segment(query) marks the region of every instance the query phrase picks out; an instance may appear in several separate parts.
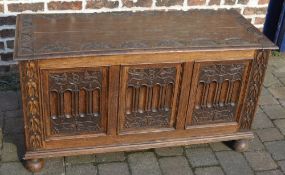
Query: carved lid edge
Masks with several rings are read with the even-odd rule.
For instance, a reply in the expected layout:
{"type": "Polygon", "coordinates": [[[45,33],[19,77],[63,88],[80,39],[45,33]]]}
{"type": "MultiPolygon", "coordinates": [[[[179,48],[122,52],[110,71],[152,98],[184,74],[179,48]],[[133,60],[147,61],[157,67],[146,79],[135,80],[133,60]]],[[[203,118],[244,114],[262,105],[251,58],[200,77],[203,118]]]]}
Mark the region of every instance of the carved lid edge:
{"type": "MultiPolygon", "coordinates": [[[[33,40],[32,23],[32,16],[38,14],[21,14],[17,15],[16,24],[17,31],[16,29],[14,48],[14,53],[13,58],[17,61],[28,60],[43,59],[64,58],[68,57],[89,56],[114,55],[144,54],[157,53],[185,52],[210,51],[236,50],[255,50],[260,49],[269,50],[273,50],[280,49],[259,30],[241,15],[237,11],[232,9],[228,10],[223,9],[220,11],[226,11],[233,14],[238,18],[242,24],[246,26],[247,30],[255,35],[259,38],[259,43],[246,46],[222,46],[210,47],[206,46],[196,47],[172,48],[154,48],[144,49],[146,48],[138,49],[132,49],[110,50],[101,50],[79,51],[74,51],[62,53],[35,54],[32,40],[33,40]],[[22,38],[25,38],[27,42],[23,42],[22,38]]],[[[126,13],[124,12],[106,12],[109,13],[126,13]]],[[[45,15],[44,13],[39,15],[45,15]]],[[[197,9],[198,11],[201,9],[197,9]]]]}

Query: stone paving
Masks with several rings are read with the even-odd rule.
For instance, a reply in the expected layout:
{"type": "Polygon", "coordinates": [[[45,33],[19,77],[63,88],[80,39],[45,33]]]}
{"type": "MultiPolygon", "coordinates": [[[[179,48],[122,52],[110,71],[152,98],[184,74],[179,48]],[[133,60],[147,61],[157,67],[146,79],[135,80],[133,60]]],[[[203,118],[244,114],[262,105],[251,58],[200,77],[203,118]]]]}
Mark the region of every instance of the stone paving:
{"type": "MultiPolygon", "coordinates": [[[[46,159],[45,168],[39,173],[35,173],[35,175],[195,175],[280,175],[285,174],[285,68],[285,58],[279,57],[272,57],[270,61],[265,80],[263,89],[255,119],[252,127],[255,133],[255,138],[250,142],[250,146],[248,152],[240,153],[233,151],[223,143],[216,143],[196,145],[181,147],[154,149],[136,152],[122,152],[81,156],[46,159]]],[[[32,175],[23,166],[20,160],[23,154],[23,130],[21,112],[20,92],[15,91],[2,91],[0,94],[0,161],[0,175],[32,175]]]]}

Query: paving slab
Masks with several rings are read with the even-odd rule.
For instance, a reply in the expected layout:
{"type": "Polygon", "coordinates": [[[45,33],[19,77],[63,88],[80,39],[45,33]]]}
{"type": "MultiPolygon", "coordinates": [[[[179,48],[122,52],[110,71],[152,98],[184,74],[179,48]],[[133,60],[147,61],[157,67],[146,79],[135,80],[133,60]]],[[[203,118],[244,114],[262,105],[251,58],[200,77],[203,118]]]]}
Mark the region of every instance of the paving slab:
{"type": "Polygon", "coordinates": [[[128,155],[128,160],[130,167],[132,175],[161,175],[161,173],[158,162],[153,152],[138,152],[140,153],[135,153],[128,155]]]}
{"type": "Polygon", "coordinates": [[[257,172],[256,175],[285,175],[279,170],[271,170],[269,171],[257,172]]]}
{"type": "Polygon", "coordinates": [[[49,159],[45,159],[45,164],[42,170],[43,171],[37,172],[39,173],[34,173],[34,175],[65,175],[65,169],[64,162],[64,158],[51,158],[49,159]]]}
{"type": "Polygon", "coordinates": [[[245,156],[253,170],[257,171],[266,170],[276,169],[278,167],[274,160],[272,158],[270,154],[266,152],[262,151],[263,152],[247,152],[246,151],[245,156]]]}
{"type": "Polygon", "coordinates": [[[284,173],[285,175],[285,160],[281,161],[278,161],[278,165],[279,165],[281,169],[284,173]]]}
{"type": "Polygon", "coordinates": [[[77,156],[71,156],[65,157],[65,161],[66,165],[75,164],[90,163],[95,162],[95,156],[93,155],[81,155],[77,156]]]}
{"type": "Polygon", "coordinates": [[[216,155],[220,163],[224,170],[227,175],[254,175],[254,173],[241,153],[236,152],[232,151],[224,151],[222,152],[216,152],[216,155]]]}
{"type": "Polygon", "coordinates": [[[278,129],[274,128],[267,128],[263,129],[260,129],[255,131],[261,140],[262,142],[271,141],[280,140],[284,139],[284,137],[280,132],[278,129]]]}
{"type": "Polygon", "coordinates": [[[215,151],[222,151],[233,150],[223,142],[213,142],[215,143],[211,143],[209,144],[211,148],[215,151]]]}
{"type": "Polygon", "coordinates": [[[277,100],[271,95],[263,95],[265,96],[260,96],[258,102],[259,105],[274,105],[279,104],[277,100]]]}
{"type": "Polygon", "coordinates": [[[284,56],[282,55],[277,57],[272,57],[271,60],[270,58],[268,63],[269,65],[267,70],[271,70],[271,71],[276,68],[284,66],[284,58],[283,58],[284,56]],[[273,67],[272,68],[272,69],[269,68],[273,67]]]}
{"type": "Polygon", "coordinates": [[[189,161],[193,168],[194,167],[209,166],[213,165],[217,165],[218,163],[218,162],[213,152],[210,148],[189,148],[191,149],[186,149],[186,155],[189,161]]]}
{"type": "Polygon", "coordinates": [[[265,106],[261,106],[264,112],[268,115],[270,119],[278,119],[285,118],[285,108],[280,105],[267,105],[265,106]]]}
{"type": "Polygon", "coordinates": [[[23,113],[22,110],[23,109],[15,109],[17,110],[6,111],[5,113],[5,117],[8,118],[22,118],[23,113]]]}
{"type": "Polygon", "coordinates": [[[19,102],[18,95],[16,91],[0,91],[0,110],[3,111],[14,110],[18,108],[19,108],[19,102]]]}
{"type": "Polygon", "coordinates": [[[269,71],[266,71],[265,78],[263,84],[265,87],[269,87],[274,84],[280,81],[269,71]]]}
{"type": "Polygon", "coordinates": [[[160,158],[159,161],[160,167],[164,175],[175,175],[173,174],[182,175],[193,175],[193,173],[188,163],[186,158],[183,156],[178,156],[174,157],[168,157],[160,158]]]}
{"type": "Polygon", "coordinates": [[[265,113],[258,111],[255,116],[254,120],[253,121],[252,128],[254,129],[258,129],[269,128],[274,127],[273,123],[271,121],[267,116],[265,113]]]}
{"type": "Polygon", "coordinates": [[[0,128],[0,161],[1,163],[1,159],[3,144],[3,135],[2,128],[0,128]]]}
{"type": "Polygon", "coordinates": [[[95,162],[98,163],[116,162],[120,161],[124,161],[126,159],[125,154],[124,152],[113,152],[115,153],[110,153],[96,154],[95,157],[95,162]]]}
{"type": "Polygon", "coordinates": [[[261,94],[261,96],[270,95],[270,93],[268,89],[263,86],[261,92],[260,96],[261,94]]]}
{"type": "Polygon", "coordinates": [[[285,87],[271,87],[268,89],[275,98],[280,99],[285,99],[285,87]]]}
{"type": "Polygon", "coordinates": [[[285,76],[285,67],[284,63],[279,64],[281,65],[277,65],[279,66],[275,69],[274,68],[272,72],[276,77],[280,78],[284,78],[285,76]]]}
{"type": "Polygon", "coordinates": [[[18,154],[18,150],[16,145],[12,143],[3,142],[5,143],[3,143],[2,156],[2,160],[0,161],[5,162],[21,161],[20,160],[20,158],[18,154]]]}
{"type": "Polygon", "coordinates": [[[2,155],[2,161],[5,162],[18,161],[23,157],[24,151],[24,136],[21,134],[14,134],[12,135],[5,135],[3,140],[2,155]]]}
{"type": "Polygon", "coordinates": [[[281,105],[281,106],[285,107],[285,99],[280,99],[278,100],[281,105]]]}
{"type": "Polygon", "coordinates": [[[66,171],[65,175],[97,175],[97,167],[90,163],[86,164],[81,164],[66,166],[66,171]]]}
{"type": "Polygon", "coordinates": [[[177,156],[182,155],[184,151],[183,148],[184,147],[168,147],[164,148],[159,148],[155,149],[155,153],[160,156],[177,156]]]}
{"type": "Polygon", "coordinates": [[[265,146],[270,153],[272,154],[273,159],[277,160],[281,160],[285,159],[285,141],[283,140],[281,141],[277,141],[269,142],[265,143],[265,146]]]}
{"type": "Polygon", "coordinates": [[[204,168],[196,168],[195,171],[195,175],[224,175],[224,173],[221,167],[206,167],[204,168]]]}
{"type": "Polygon", "coordinates": [[[32,175],[32,173],[25,169],[25,168],[22,163],[18,162],[9,162],[5,163],[1,163],[0,166],[0,175],[32,175]]]}
{"type": "Polygon", "coordinates": [[[211,146],[208,144],[191,144],[193,145],[189,145],[185,146],[186,149],[191,148],[208,148],[211,146]]]}
{"type": "Polygon", "coordinates": [[[0,128],[2,129],[4,125],[4,114],[5,113],[1,112],[1,108],[0,110],[0,128]]]}
{"type": "Polygon", "coordinates": [[[115,163],[99,164],[98,166],[99,174],[102,175],[130,175],[129,169],[127,163],[121,162],[115,162],[115,163]]]}
{"type": "Polygon", "coordinates": [[[21,118],[15,118],[9,117],[11,118],[5,117],[5,121],[4,132],[6,134],[20,134],[24,132],[24,125],[22,116],[21,118]]]}
{"type": "Polygon", "coordinates": [[[254,138],[249,141],[249,149],[246,151],[260,151],[265,149],[264,145],[263,144],[256,133],[254,133],[254,138]]]}
{"type": "Polygon", "coordinates": [[[285,134],[285,119],[277,119],[279,120],[274,120],[274,123],[284,136],[285,134]]]}
{"type": "Polygon", "coordinates": [[[285,85],[285,77],[283,78],[279,78],[279,79],[281,82],[282,83],[285,85]]]}

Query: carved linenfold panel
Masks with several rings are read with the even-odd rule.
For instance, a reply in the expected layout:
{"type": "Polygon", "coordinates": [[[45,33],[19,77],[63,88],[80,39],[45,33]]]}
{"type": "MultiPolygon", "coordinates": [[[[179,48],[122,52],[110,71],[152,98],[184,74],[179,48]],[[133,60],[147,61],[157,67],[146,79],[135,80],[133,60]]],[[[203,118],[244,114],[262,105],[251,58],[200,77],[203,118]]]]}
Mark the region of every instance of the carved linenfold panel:
{"type": "Polygon", "coordinates": [[[124,128],[154,128],[169,127],[169,118],[170,118],[174,92],[175,87],[176,75],[177,72],[176,67],[163,67],[159,68],[132,68],[128,69],[127,76],[128,76],[126,93],[125,102],[125,117],[124,128]]]}
{"type": "Polygon", "coordinates": [[[29,61],[21,63],[21,67],[22,85],[23,98],[26,99],[23,105],[25,105],[25,111],[24,109],[26,121],[25,127],[26,129],[26,135],[28,147],[30,149],[35,150],[39,149],[43,147],[42,130],[42,125],[40,108],[39,95],[39,79],[37,62],[35,61],[29,61]]]}
{"type": "Polygon", "coordinates": [[[49,102],[50,112],[51,135],[64,134],[79,134],[82,132],[103,132],[102,121],[102,101],[104,97],[102,88],[103,78],[103,70],[101,69],[94,70],[84,70],[72,71],[58,72],[54,73],[52,72],[48,74],[50,103],[49,102]]]}
{"type": "Polygon", "coordinates": [[[254,60],[252,62],[252,66],[249,80],[249,84],[247,92],[245,101],[241,115],[240,124],[240,129],[245,130],[250,129],[255,113],[258,101],[258,98],[260,94],[267,66],[268,60],[269,51],[261,50],[256,51],[256,52],[254,60]]]}
{"type": "Polygon", "coordinates": [[[244,75],[245,65],[243,64],[212,64],[210,65],[201,65],[198,80],[197,89],[195,93],[196,97],[194,109],[192,115],[192,125],[207,124],[222,122],[226,122],[235,121],[235,113],[237,104],[239,97],[239,93],[241,89],[242,81],[243,73],[244,75]]]}

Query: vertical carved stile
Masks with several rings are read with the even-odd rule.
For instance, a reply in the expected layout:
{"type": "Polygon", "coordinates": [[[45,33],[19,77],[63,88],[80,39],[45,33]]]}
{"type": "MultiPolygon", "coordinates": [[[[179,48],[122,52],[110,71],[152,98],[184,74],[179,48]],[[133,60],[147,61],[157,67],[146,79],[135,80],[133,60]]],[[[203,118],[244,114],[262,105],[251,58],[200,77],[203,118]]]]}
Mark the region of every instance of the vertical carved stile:
{"type": "Polygon", "coordinates": [[[42,125],[40,108],[39,93],[39,79],[37,61],[26,61],[21,63],[22,91],[24,101],[23,107],[26,109],[24,110],[25,114],[25,122],[26,136],[28,149],[32,150],[36,150],[41,148],[43,147],[42,130],[42,125]]]}
{"type": "Polygon", "coordinates": [[[251,71],[248,86],[247,93],[245,97],[245,101],[241,115],[240,122],[240,129],[243,130],[247,130],[251,128],[251,126],[255,113],[258,103],[258,99],[261,92],[262,84],[264,79],[268,61],[269,53],[269,51],[261,50],[257,50],[255,54],[255,57],[252,63],[251,71]]]}

